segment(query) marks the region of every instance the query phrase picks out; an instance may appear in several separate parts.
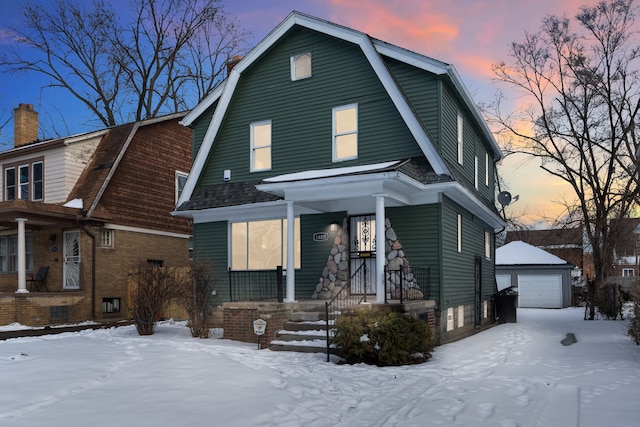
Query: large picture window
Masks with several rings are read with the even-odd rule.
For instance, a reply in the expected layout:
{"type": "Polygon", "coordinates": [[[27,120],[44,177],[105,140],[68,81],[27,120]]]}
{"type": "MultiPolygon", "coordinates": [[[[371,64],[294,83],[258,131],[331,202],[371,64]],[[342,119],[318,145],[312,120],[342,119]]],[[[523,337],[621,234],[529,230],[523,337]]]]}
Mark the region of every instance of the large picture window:
{"type": "Polygon", "coordinates": [[[250,124],[251,140],[251,171],[263,171],[271,169],[271,121],[265,121],[250,124]]]}
{"type": "MultiPolygon", "coordinates": [[[[9,236],[0,236],[0,273],[13,273],[18,271],[18,235],[11,235],[9,236]]],[[[33,237],[30,233],[25,236],[25,253],[26,257],[25,262],[27,271],[33,271],[33,237]]]]}
{"type": "Polygon", "coordinates": [[[44,169],[42,160],[3,166],[4,174],[4,201],[10,201],[18,199],[23,200],[42,201],[44,197],[44,169]]]}
{"type": "Polygon", "coordinates": [[[333,110],[333,161],[341,161],[358,158],[358,109],[357,104],[345,105],[347,106],[335,107],[333,110]]]}
{"type": "MultiPolygon", "coordinates": [[[[236,270],[251,270],[274,269],[280,265],[286,270],[287,236],[287,219],[282,219],[242,222],[231,223],[231,269],[236,270]]],[[[295,268],[300,268],[300,220],[296,217],[294,225],[294,238],[295,246],[294,250],[295,268]]]]}

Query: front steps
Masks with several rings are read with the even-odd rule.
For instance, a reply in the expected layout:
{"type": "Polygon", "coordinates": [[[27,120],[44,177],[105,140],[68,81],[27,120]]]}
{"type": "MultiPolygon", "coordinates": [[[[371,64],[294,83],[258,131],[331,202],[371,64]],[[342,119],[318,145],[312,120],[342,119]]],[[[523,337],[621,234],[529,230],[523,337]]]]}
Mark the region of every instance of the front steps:
{"type": "MultiPolygon", "coordinates": [[[[326,323],[324,313],[313,311],[306,311],[302,312],[295,312],[290,315],[289,321],[284,324],[282,330],[278,331],[276,338],[269,343],[269,348],[274,351],[290,351],[308,353],[326,353],[327,349],[326,337],[327,339],[326,323]]],[[[335,348],[332,348],[330,353],[335,354],[335,348]]]]}

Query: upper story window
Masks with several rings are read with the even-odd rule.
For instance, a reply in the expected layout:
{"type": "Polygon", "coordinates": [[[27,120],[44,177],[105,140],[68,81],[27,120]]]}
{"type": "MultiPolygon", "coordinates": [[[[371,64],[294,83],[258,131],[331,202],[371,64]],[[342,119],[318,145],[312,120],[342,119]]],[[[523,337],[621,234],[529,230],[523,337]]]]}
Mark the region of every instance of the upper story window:
{"type": "Polygon", "coordinates": [[[39,159],[35,161],[29,161],[3,166],[4,172],[4,200],[9,201],[18,199],[22,200],[39,201],[43,201],[44,179],[43,161],[39,159]]]}
{"type": "Polygon", "coordinates": [[[622,276],[625,277],[630,277],[635,276],[635,270],[632,268],[623,268],[622,271],[622,276]]]}
{"type": "Polygon", "coordinates": [[[311,62],[311,54],[307,52],[305,53],[299,54],[291,57],[291,80],[293,81],[307,78],[311,77],[312,73],[311,62]]]}
{"type": "Polygon", "coordinates": [[[358,108],[357,104],[352,104],[333,108],[333,162],[358,158],[358,108]]]}
{"type": "Polygon", "coordinates": [[[475,156],[474,167],[474,186],[477,191],[479,186],[478,180],[479,182],[478,174],[479,176],[479,161],[478,156],[475,156]]]}
{"type": "Polygon", "coordinates": [[[457,117],[457,160],[459,164],[463,165],[463,118],[460,112],[458,112],[457,117]]]}
{"type": "Polygon", "coordinates": [[[175,177],[175,202],[176,204],[181,195],[187,180],[188,176],[188,174],[183,172],[177,171],[176,170],[175,177]]]}
{"type": "Polygon", "coordinates": [[[487,153],[485,153],[485,186],[489,186],[489,154],[487,153]]]}
{"type": "Polygon", "coordinates": [[[251,154],[251,171],[262,171],[271,169],[271,129],[272,125],[270,119],[269,121],[257,122],[250,124],[251,154]]]}

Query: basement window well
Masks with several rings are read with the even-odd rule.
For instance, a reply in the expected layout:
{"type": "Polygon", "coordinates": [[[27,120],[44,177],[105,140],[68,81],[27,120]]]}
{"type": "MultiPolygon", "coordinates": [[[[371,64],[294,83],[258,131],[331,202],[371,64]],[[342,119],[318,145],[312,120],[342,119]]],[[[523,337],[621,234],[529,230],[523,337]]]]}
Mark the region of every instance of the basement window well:
{"type": "Polygon", "coordinates": [[[102,312],[105,313],[119,313],[121,305],[120,304],[120,298],[118,297],[111,297],[107,298],[103,298],[102,301],[102,312]]]}

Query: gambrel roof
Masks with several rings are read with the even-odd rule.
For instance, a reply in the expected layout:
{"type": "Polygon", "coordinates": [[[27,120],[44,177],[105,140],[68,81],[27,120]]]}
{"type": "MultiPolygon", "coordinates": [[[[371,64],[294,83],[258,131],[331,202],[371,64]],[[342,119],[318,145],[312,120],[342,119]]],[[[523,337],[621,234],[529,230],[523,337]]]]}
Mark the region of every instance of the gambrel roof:
{"type": "Polygon", "coordinates": [[[480,113],[453,66],[370,37],[364,33],[314,17],[294,11],[236,65],[229,74],[228,78],[188,114],[181,122],[184,126],[190,126],[216,102],[218,103],[208,127],[179,201],[178,206],[189,200],[193,193],[199,177],[205,166],[208,157],[242,73],[263,56],[266,52],[295,26],[307,28],[359,46],[423,153],[436,175],[451,176],[450,169],[437,150],[423,125],[386,65],[381,56],[386,56],[446,78],[453,86],[470,111],[483,135],[491,145],[491,153],[494,159],[502,158],[501,151],[480,113]]]}

